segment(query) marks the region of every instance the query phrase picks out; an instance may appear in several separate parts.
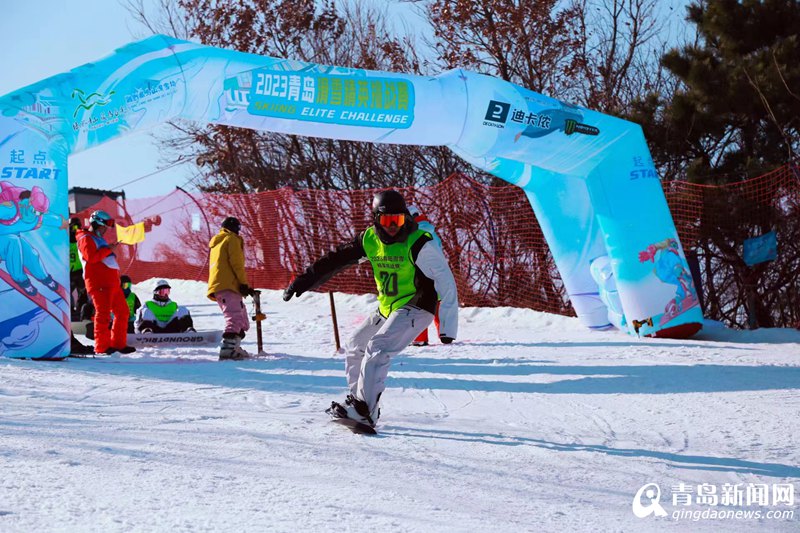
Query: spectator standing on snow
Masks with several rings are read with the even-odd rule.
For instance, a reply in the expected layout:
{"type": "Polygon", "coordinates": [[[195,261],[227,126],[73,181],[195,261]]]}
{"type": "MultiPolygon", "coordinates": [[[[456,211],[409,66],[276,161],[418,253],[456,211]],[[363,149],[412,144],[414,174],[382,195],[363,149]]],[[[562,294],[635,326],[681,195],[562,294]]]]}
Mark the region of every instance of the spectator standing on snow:
{"type": "Polygon", "coordinates": [[[106,212],[101,210],[92,212],[89,219],[90,228],[80,230],[75,234],[84,267],[84,279],[87,291],[95,307],[94,320],[95,354],[130,353],[136,349],[127,345],[127,325],[129,317],[128,306],[120,285],[119,268],[114,251],[118,243],[109,244],[104,237],[107,231],[114,226],[115,220],[106,212]],[[111,313],[117,318],[111,327],[111,313]]]}
{"type": "Polygon", "coordinates": [[[82,307],[88,302],[83,274],[83,267],[77,241],[77,233],[81,228],[81,224],[79,218],[71,218],[69,225],[70,249],[70,285],[72,300],[72,310],[73,320],[79,317],[82,307]]]}
{"type": "Polygon", "coordinates": [[[430,233],[419,229],[409,213],[403,196],[398,191],[388,190],[375,195],[372,202],[373,224],[352,241],[343,244],[314,263],[292,281],[283,296],[285,301],[320,286],[338,272],[366,257],[370,261],[378,290],[379,308],[358,327],[347,343],[345,367],[349,394],[342,403],[333,402],[327,411],[333,418],[347,418],[374,427],[380,414],[379,405],[392,357],[401,352],[432,321],[437,302],[441,298],[441,323],[440,338],[446,345],[455,339],[457,332],[458,304],[455,281],[445,258],[430,233]]]}
{"type": "Polygon", "coordinates": [[[137,312],[141,307],[141,303],[137,295],[132,290],[132,281],[130,277],[126,275],[120,276],[120,284],[128,306],[129,312],[129,318],[127,328],[127,333],[134,333],[134,325],[137,312]]]}
{"type": "MultiPolygon", "coordinates": [[[[70,285],[71,307],[71,321],[82,320],[81,316],[81,310],[88,302],[85,284],[83,277],[83,267],[76,237],[77,232],[81,227],[79,218],[71,218],[69,225],[70,253],[70,285]]],[[[82,344],[71,331],[71,346],[70,353],[73,355],[89,355],[94,353],[94,347],[82,344]]]]}
{"type": "Polygon", "coordinates": [[[208,298],[217,302],[225,319],[225,326],[219,360],[239,360],[249,358],[250,354],[241,347],[241,342],[250,327],[248,313],[242,298],[252,295],[252,290],[249,286],[245,270],[244,240],[239,234],[241,227],[240,221],[234,217],[228,217],[222,222],[220,232],[212,238],[209,244],[210,250],[209,269],[208,298]]]}

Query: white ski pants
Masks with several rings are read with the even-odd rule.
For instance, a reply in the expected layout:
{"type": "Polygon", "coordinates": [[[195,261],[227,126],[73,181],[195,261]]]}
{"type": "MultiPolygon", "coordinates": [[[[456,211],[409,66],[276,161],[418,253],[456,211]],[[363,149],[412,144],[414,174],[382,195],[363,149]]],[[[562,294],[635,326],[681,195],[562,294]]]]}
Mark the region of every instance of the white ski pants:
{"type": "Polygon", "coordinates": [[[384,391],[391,358],[407,347],[420,332],[427,329],[433,319],[433,314],[415,307],[404,306],[391,313],[388,319],[383,318],[377,310],[369,316],[355,331],[345,346],[346,356],[345,366],[350,393],[367,403],[371,413],[375,412],[380,394],[384,391]]]}

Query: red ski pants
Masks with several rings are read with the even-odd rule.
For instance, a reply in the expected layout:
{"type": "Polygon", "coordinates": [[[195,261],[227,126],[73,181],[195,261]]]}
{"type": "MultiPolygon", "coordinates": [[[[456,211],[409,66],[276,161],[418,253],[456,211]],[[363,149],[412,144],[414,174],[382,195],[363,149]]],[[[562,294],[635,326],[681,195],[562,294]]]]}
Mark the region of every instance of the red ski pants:
{"type": "MultiPolygon", "coordinates": [[[[428,332],[428,328],[424,329],[414,340],[414,342],[429,342],[428,332]]],[[[439,303],[437,302],[436,310],[434,316],[434,322],[438,336],[439,329],[440,325],[439,318],[439,303]]]]}
{"type": "Polygon", "coordinates": [[[122,288],[119,284],[109,287],[93,287],[88,291],[95,307],[94,321],[95,353],[103,353],[110,348],[123,348],[127,346],[127,328],[129,316],[129,309],[122,288]],[[113,326],[109,326],[112,312],[114,316],[113,326]]]}

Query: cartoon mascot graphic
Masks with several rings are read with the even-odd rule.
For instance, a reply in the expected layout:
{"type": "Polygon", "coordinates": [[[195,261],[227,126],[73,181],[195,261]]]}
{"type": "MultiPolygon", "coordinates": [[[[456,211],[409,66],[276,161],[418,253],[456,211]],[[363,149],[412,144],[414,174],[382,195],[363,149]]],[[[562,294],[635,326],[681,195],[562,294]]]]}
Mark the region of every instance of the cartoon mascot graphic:
{"type": "Polygon", "coordinates": [[[21,289],[30,296],[38,294],[37,288],[32,284],[28,273],[52,291],[59,292],[60,286],[46,270],[38,252],[22,234],[35,231],[44,225],[64,229],[67,222],[63,217],[48,214],[50,203],[49,199],[40,187],[36,186],[29,190],[4,181],[0,183],[0,261],[4,262],[4,269],[21,289]]]}
{"type": "Polygon", "coordinates": [[[655,266],[653,272],[660,281],[676,286],[675,296],[667,305],[660,321],[662,325],[688,309],[698,304],[698,300],[687,264],[681,257],[677,239],[670,238],[651,244],[644,250],[638,253],[640,263],[652,262],[655,266]]]}

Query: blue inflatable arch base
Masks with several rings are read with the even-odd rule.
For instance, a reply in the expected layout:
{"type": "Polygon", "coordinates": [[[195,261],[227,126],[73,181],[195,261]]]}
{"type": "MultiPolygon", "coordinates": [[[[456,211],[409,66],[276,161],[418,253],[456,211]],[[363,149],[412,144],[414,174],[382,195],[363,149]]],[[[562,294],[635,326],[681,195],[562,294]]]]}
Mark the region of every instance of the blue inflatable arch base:
{"type": "Polygon", "coordinates": [[[159,35],[125,46],[105,58],[0,97],[0,296],[0,355],[54,360],[68,355],[70,337],[67,208],[68,156],[133,131],[141,131],[175,118],[298,135],[384,143],[447,146],[466,161],[524,189],[537,216],[578,317],[587,327],[599,329],[615,326],[636,335],[686,337],[701,329],[702,316],[686,260],[643,134],[638,125],[560,101],[500,80],[459,69],[428,77],[311,64],[208,47],[159,35]]]}

